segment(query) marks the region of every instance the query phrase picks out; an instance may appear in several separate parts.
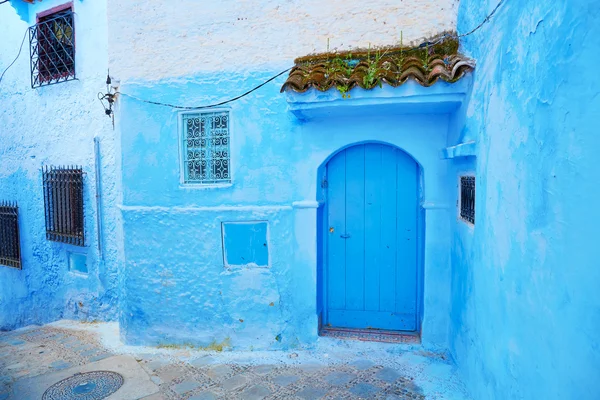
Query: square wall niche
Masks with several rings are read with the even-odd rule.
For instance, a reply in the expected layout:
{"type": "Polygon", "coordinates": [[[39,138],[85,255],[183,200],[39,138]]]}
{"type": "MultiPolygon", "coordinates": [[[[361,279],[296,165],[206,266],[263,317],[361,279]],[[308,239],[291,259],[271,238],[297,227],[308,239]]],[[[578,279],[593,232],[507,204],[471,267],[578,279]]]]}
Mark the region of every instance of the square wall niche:
{"type": "Polygon", "coordinates": [[[82,274],[88,274],[87,258],[87,254],[82,253],[70,252],[68,254],[68,259],[69,271],[82,274]]]}
{"type": "Polygon", "coordinates": [[[222,236],[224,265],[226,268],[245,267],[269,267],[269,245],[268,241],[269,231],[267,221],[241,221],[239,222],[222,222],[222,236]]]}

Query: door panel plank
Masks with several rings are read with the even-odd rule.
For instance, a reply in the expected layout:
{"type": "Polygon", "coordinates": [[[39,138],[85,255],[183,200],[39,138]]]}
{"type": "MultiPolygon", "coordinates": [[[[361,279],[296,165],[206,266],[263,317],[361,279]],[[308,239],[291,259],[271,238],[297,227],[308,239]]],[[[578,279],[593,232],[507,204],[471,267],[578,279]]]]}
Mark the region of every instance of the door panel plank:
{"type": "Polygon", "coordinates": [[[407,313],[415,315],[415,327],[416,325],[416,293],[417,271],[416,267],[417,237],[417,175],[416,165],[413,160],[408,157],[397,157],[397,185],[398,189],[397,204],[397,244],[398,257],[396,289],[396,302],[395,311],[399,313],[407,313]]]}
{"type": "Polygon", "coordinates": [[[345,252],[346,241],[340,237],[340,232],[345,232],[345,191],[346,172],[345,174],[346,155],[344,151],[335,156],[328,164],[328,226],[327,232],[328,244],[328,272],[327,276],[328,304],[328,308],[343,308],[346,306],[345,299],[345,265],[346,263],[345,252]],[[333,232],[329,231],[333,228],[333,232]]]}
{"type": "Polygon", "coordinates": [[[364,294],[365,234],[364,230],[365,224],[365,162],[365,145],[351,147],[346,150],[346,237],[346,310],[364,310],[364,294]]]}
{"type": "Polygon", "coordinates": [[[410,331],[414,330],[414,314],[408,314],[394,313],[382,311],[346,310],[329,310],[329,319],[332,326],[349,328],[364,329],[374,329],[397,330],[410,331]]]}
{"type": "Polygon", "coordinates": [[[381,153],[382,149],[382,145],[375,144],[365,146],[365,262],[365,280],[364,284],[365,302],[365,310],[379,311],[380,291],[380,267],[381,221],[382,217],[381,208],[381,199],[382,193],[381,189],[384,185],[382,178],[381,153]]]}
{"type": "Polygon", "coordinates": [[[382,181],[386,183],[380,187],[381,205],[382,209],[381,232],[381,241],[380,290],[380,304],[379,311],[395,312],[396,284],[396,267],[397,223],[396,219],[397,205],[397,172],[396,161],[397,155],[395,149],[385,145],[382,149],[382,181]]]}

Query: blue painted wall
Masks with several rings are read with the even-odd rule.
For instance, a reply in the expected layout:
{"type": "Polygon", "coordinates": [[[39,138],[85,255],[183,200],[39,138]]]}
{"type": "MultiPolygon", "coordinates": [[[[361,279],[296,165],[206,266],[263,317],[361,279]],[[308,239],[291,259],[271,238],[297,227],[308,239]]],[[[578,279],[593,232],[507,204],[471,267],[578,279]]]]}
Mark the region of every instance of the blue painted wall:
{"type": "MultiPolygon", "coordinates": [[[[600,8],[597,1],[526,1],[506,1],[492,22],[462,42],[463,51],[477,60],[477,69],[463,137],[478,140],[478,156],[455,163],[455,172],[474,170],[477,176],[476,223],[473,230],[461,222],[454,223],[452,255],[452,352],[475,399],[599,399],[600,391],[597,381],[600,373],[600,294],[598,287],[600,276],[597,230],[600,212],[596,205],[600,190],[598,186],[600,137],[596,129],[600,106],[600,79],[597,71],[600,43],[600,8]]],[[[464,0],[460,2],[459,31],[465,32],[478,24],[497,2],[464,0]]]]}
{"type": "MultiPolygon", "coordinates": [[[[353,95],[362,105],[350,113],[347,106],[353,103],[334,91],[317,97],[331,101],[328,117],[302,121],[289,111],[285,95],[278,92],[284,77],[231,105],[231,144],[233,183],[222,187],[192,188],[180,185],[178,111],[146,103],[121,95],[117,112],[122,154],[124,244],[126,264],[123,275],[121,335],[128,344],[190,344],[203,347],[225,344],[238,349],[277,349],[312,344],[317,336],[317,273],[323,253],[317,245],[317,202],[320,198],[321,174],[328,159],[341,149],[353,144],[372,141],[394,145],[409,153],[422,167],[424,216],[427,226],[422,245],[424,249],[420,262],[424,268],[423,341],[426,347],[447,348],[450,298],[450,259],[449,218],[453,208],[443,182],[447,180],[447,161],[441,159],[439,152],[446,145],[450,119],[446,108],[440,107],[442,114],[432,114],[431,104],[422,107],[428,114],[419,114],[413,100],[408,114],[389,106],[373,107],[379,100],[371,96],[381,96],[389,100],[400,93],[440,95],[458,87],[442,83],[435,88],[423,88],[412,82],[402,89],[386,87],[369,92],[354,91],[353,95]],[[269,221],[269,268],[224,268],[221,229],[222,223],[234,221],[269,221]]],[[[279,65],[269,70],[229,74],[225,81],[221,73],[154,82],[124,83],[119,91],[141,98],[181,104],[202,105],[217,101],[255,86],[282,69],[279,65]]],[[[291,95],[290,101],[310,98],[311,94],[291,95]]]]}
{"type": "MultiPolygon", "coordinates": [[[[85,320],[113,320],[117,318],[118,292],[118,235],[119,227],[116,204],[117,192],[114,136],[110,121],[97,103],[97,93],[105,88],[107,60],[106,1],[86,2],[74,1],[77,45],[76,70],[79,80],[33,89],[30,85],[30,73],[28,39],[24,45],[20,57],[6,73],[0,85],[0,199],[18,202],[22,257],[22,270],[0,266],[0,330],[14,329],[25,325],[51,322],[61,318],[85,320]],[[82,165],[85,173],[84,185],[85,225],[86,247],[78,247],[47,241],[45,237],[44,208],[41,165],[73,165],[82,165]],[[102,199],[104,234],[103,244],[104,256],[102,260],[97,249],[98,239],[96,220],[94,153],[94,136],[100,138],[101,148],[102,199]],[[69,252],[86,254],[88,272],[86,275],[69,271],[69,252]]],[[[23,2],[11,2],[20,12],[19,16],[8,3],[0,6],[0,19],[4,33],[0,45],[0,65],[2,70],[14,60],[27,27],[35,23],[35,14],[64,3],[60,0],[50,0],[27,5],[23,2]]]]}

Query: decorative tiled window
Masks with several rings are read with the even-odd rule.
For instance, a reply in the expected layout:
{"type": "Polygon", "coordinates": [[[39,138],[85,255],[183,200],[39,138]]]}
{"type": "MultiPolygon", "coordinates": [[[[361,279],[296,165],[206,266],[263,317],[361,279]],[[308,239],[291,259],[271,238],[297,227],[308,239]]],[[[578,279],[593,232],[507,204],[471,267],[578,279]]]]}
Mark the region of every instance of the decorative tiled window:
{"type": "Polygon", "coordinates": [[[57,83],[75,79],[75,33],[73,11],[70,8],[40,17],[37,24],[29,28],[29,33],[31,64],[31,84],[33,88],[57,83]]]}
{"type": "Polygon", "coordinates": [[[83,171],[81,167],[45,167],[43,171],[43,180],[46,228],[46,236],[47,240],[66,243],[78,246],[84,246],[84,214],[83,191],[83,171]]]}
{"type": "Polygon", "coordinates": [[[19,232],[18,217],[18,208],[16,203],[4,202],[0,202],[0,265],[21,269],[21,256],[19,232]]]}
{"type": "Polygon", "coordinates": [[[230,130],[229,111],[215,111],[213,112],[191,113],[182,113],[182,172],[183,182],[187,184],[218,184],[231,182],[230,153],[230,130]]]}
{"type": "Polygon", "coordinates": [[[472,224],[476,223],[475,222],[475,176],[460,176],[460,198],[459,202],[460,210],[460,218],[472,224]]]}

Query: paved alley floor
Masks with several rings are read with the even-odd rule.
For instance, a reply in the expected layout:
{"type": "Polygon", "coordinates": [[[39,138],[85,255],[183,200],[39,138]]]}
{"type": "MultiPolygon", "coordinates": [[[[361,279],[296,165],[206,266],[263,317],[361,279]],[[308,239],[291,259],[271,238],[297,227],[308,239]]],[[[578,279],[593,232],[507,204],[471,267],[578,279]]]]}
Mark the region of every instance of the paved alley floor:
{"type": "MultiPolygon", "coordinates": [[[[123,385],[107,398],[113,400],[145,399],[150,400],[173,399],[203,400],[210,399],[468,399],[463,386],[457,378],[454,365],[442,355],[427,352],[414,345],[377,343],[321,338],[313,349],[284,352],[239,352],[235,351],[211,352],[180,348],[161,348],[126,346],[120,343],[118,337],[118,325],[113,323],[81,323],[70,321],[60,321],[46,326],[25,328],[11,332],[0,332],[0,400],[55,399],[65,400],[79,398],[91,399],[100,397],[69,397],[64,385],[79,377],[88,376],[74,374],[96,371],[113,371],[123,385]]],[[[79,389],[90,388],[89,382],[80,383],[79,389]]]]}

